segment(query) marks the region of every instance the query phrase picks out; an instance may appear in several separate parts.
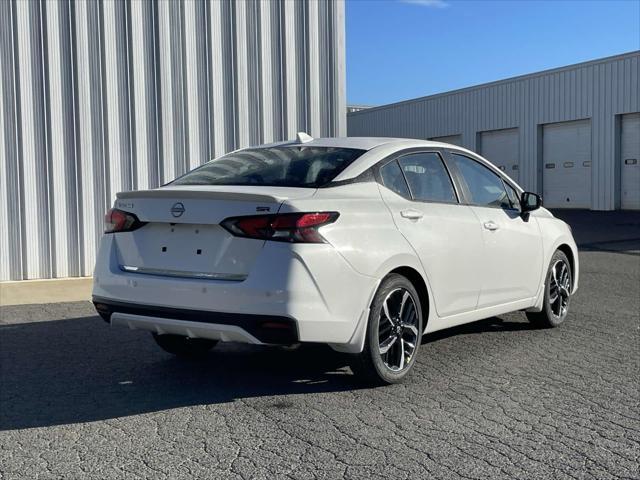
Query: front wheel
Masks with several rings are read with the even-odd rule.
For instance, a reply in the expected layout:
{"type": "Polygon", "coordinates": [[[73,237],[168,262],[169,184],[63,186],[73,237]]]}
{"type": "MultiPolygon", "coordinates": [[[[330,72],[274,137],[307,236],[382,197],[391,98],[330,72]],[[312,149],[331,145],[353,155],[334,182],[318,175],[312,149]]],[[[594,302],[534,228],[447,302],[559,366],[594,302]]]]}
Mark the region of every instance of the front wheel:
{"type": "Polygon", "coordinates": [[[178,335],[166,334],[159,335],[153,332],[153,337],[157,344],[165,351],[179,357],[188,358],[195,358],[203,356],[205,354],[218,343],[216,340],[197,338],[191,338],[178,335]]]}
{"type": "Polygon", "coordinates": [[[379,384],[401,383],[412,369],[420,347],[423,325],[422,311],[419,297],[411,282],[404,276],[392,273],[382,281],[371,305],[364,347],[362,352],[353,357],[352,368],[357,375],[370,383],[379,384]]]}
{"type": "Polygon", "coordinates": [[[549,328],[556,327],[564,322],[568,314],[570,304],[572,283],[572,273],[570,263],[566,255],[562,251],[557,250],[552,257],[546,277],[543,306],[542,312],[526,312],[527,317],[532,324],[542,328],[549,328]]]}

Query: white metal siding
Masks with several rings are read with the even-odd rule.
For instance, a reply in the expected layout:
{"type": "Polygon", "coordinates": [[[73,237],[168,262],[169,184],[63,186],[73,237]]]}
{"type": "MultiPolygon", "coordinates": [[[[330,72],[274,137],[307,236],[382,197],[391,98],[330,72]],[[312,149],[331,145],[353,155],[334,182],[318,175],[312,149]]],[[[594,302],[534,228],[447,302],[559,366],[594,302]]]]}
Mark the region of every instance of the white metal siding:
{"type": "Polygon", "coordinates": [[[517,183],[519,179],[518,171],[519,167],[519,133],[517,128],[514,129],[509,129],[489,131],[480,133],[479,149],[482,156],[486,158],[512,178],[517,183]]]}
{"type": "Polygon", "coordinates": [[[478,132],[519,127],[520,138],[519,145],[519,183],[528,190],[537,191],[541,189],[542,172],[541,157],[541,125],[590,118],[592,126],[592,196],[590,208],[597,210],[610,210],[616,207],[619,170],[616,160],[617,143],[616,116],[640,111],[640,51],[464,89],[359,111],[348,115],[348,135],[353,136],[386,136],[420,138],[429,138],[462,133],[463,146],[477,151],[478,132]]]}
{"type": "Polygon", "coordinates": [[[588,209],[591,204],[591,124],[589,120],[568,122],[544,125],[543,130],[543,203],[546,207],[557,208],[577,208],[588,209]]]}
{"type": "Polygon", "coordinates": [[[624,209],[640,209],[640,113],[621,115],[620,144],[620,157],[621,165],[620,169],[621,177],[621,207],[624,209]]]}
{"type": "Polygon", "coordinates": [[[38,2],[0,1],[0,239],[0,280],[91,275],[93,268],[96,246],[102,230],[102,218],[117,191],[155,187],[211,158],[240,147],[291,138],[297,131],[307,131],[316,136],[346,135],[344,31],[344,5],[343,0],[166,2],[59,1],[38,2]]]}

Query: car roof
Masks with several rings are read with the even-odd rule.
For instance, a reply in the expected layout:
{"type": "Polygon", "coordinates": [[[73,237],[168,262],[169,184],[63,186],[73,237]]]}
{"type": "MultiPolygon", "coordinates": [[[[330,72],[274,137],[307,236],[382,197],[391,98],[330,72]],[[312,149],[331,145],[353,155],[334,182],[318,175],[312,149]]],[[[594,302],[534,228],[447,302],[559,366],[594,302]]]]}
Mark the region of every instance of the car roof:
{"type": "Polygon", "coordinates": [[[326,138],[315,138],[306,142],[294,142],[291,144],[302,144],[311,146],[349,148],[365,150],[369,150],[384,145],[393,145],[399,147],[403,147],[409,144],[415,145],[418,141],[423,147],[441,147],[448,144],[426,140],[406,138],[382,137],[328,137],[326,138]]]}
{"type": "Polygon", "coordinates": [[[454,147],[453,145],[421,139],[385,137],[335,137],[313,138],[309,137],[309,140],[303,141],[296,140],[282,141],[248,148],[268,148],[276,146],[294,146],[299,145],[321,147],[354,148],[352,149],[370,150],[383,145],[388,145],[400,147],[404,147],[410,144],[411,146],[434,147],[454,147]]]}
{"type": "MultiPolygon", "coordinates": [[[[505,174],[488,161],[472,151],[456,145],[428,140],[420,139],[385,137],[338,137],[312,138],[306,135],[293,141],[286,141],[274,143],[251,148],[267,148],[277,146],[297,146],[351,148],[355,149],[366,150],[364,154],[337,175],[334,181],[342,181],[351,179],[356,177],[385,157],[405,149],[422,148],[452,149],[464,153],[481,162],[491,169],[501,177],[508,178],[505,174]]],[[[509,178],[509,183],[517,185],[509,178]]]]}
{"type": "Polygon", "coordinates": [[[370,150],[381,145],[390,144],[399,144],[406,143],[408,139],[385,137],[332,137],[328,138],[318,138],[302,143],[305,145],[311,146],[348,148],[366,150],[370,150]]]}

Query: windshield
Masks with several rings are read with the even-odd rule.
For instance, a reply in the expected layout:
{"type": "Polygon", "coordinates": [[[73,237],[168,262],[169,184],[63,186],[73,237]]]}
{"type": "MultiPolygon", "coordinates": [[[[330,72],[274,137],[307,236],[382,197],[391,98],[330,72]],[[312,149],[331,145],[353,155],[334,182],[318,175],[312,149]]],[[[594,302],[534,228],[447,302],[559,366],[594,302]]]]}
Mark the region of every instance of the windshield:
{"type": "Polygon", "coordinates": [[[189,172],[173,181],[171,185],[244,185],[300,187],[318,188],[328,184],[343,170],[366,151],[365,150],[329,147],[280,146],[276,147],[243,150],[223,156],[189,172]]]}

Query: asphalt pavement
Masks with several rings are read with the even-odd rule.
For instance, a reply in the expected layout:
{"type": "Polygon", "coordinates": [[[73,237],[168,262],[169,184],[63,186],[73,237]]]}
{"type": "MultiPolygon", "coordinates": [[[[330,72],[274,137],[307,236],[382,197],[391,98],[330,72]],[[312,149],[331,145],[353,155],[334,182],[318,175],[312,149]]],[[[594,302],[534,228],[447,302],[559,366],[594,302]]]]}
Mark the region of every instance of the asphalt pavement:
{"type": "Polygon", "coordinates": [[[640,213],[559,212],[572,226],[581,248],[581,282],[566,323],[556,330],[533,329],[522,313],[514,313],[426,336],[413,376],[405,384],[379,388],[363,388],[353,377],[342,356],[318,345],[294,350],[226,344],[218,346],[202,361],[180,361],[159,350],[148,333],[110,327],[96,316],[88,302],[3,307],[0,319],[0,479],[225,478],[367,479],[444,478],[532,478],[581,479],[640,478],[640,213]]]}

